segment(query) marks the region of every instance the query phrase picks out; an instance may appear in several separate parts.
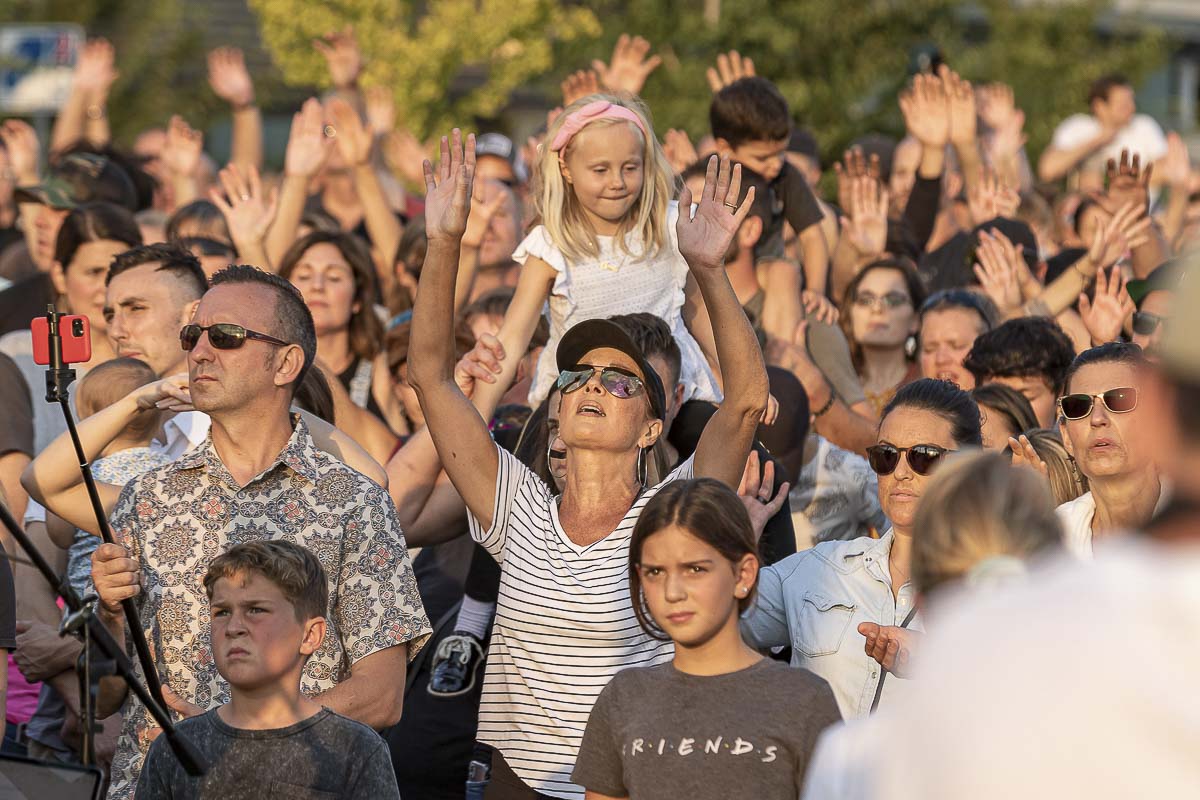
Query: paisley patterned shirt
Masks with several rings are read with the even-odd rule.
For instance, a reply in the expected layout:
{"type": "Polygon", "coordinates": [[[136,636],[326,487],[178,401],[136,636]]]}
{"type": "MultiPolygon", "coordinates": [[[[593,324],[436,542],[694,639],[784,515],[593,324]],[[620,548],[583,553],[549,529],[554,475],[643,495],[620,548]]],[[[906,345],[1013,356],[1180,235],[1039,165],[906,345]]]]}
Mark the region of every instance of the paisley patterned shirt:
{"type": "MultiPolygon", "coordinates": [[[[303,422],[296,416],[292,436],[271,467],[240,487],[218,456],[211,440],[173,463],[144,473],[125,486],[111,519],[114,535],[141,564],[143,590],[137,597],[141,619],[162,681],[185,699],[207,710],[229,701],[229,687],[219,675],[211,652],[208,603],[202,582],[210,560],[237,543],[270,538],[296,542],[315,553],[325,570],[329,585],[328,631],[322,647],[307,661],[300,685],[308,696],[325,692],[349,675],[349,665],[377,651],[407,643],[410,660],[419,651],[431,633],[391,498],[385,489],[316,448],[303,422]]],[[[144,706],[130,693],[114,760],[109,798],[132,798],[150,741],[146,735],[156,725],[144,706]]]]}

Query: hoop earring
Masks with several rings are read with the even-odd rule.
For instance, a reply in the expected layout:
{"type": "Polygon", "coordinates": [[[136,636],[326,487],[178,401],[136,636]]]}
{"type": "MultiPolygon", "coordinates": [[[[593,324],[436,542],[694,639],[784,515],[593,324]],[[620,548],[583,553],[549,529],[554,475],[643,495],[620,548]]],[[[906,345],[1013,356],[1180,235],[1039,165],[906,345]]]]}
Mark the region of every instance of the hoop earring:
{"type": "Polygon", "coordinates": [[[551,454],[553,450],[553,437],[547,441],[546,455],[547,469],[549,469],[549,465],[551,460],[551,454]]]}
{"type": "Polygon", "coordinates": [[[645,457],[646,448],[639,448],[637,465],[636,468],[636,477],[643,490],[646,486],[647,479],[645,457]]]}

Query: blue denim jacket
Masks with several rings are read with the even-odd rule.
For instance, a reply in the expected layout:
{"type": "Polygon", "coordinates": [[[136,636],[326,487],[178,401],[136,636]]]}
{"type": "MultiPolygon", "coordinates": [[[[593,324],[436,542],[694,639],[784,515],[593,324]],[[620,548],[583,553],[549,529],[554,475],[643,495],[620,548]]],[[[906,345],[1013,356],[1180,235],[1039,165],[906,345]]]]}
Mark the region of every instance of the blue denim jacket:
{"type": "MultiPolygon", "coordinates": [[[[761,650],[791,645],[792,649],[791,665],[811,670],[830,684],[844,719],[867,716],[883,669],[865,650],[865,638],[856,629],[861,622],[873,622],[884,626],[900,625],[916,600],[910,583],[900,587],[898,602],[892,593],[888,561],[894,534],[891,529],[879,539],[864,537],[848,541],[823,542],[760,571],[756,602],[741,618],[741,633],[751,646],[761,650]]],[[[903,690],[904,680],[893,675],[885,683],[880,705],[891,695],[903,690]]],[[[919,615],[908,626],[920,631],[919,615]]]]}

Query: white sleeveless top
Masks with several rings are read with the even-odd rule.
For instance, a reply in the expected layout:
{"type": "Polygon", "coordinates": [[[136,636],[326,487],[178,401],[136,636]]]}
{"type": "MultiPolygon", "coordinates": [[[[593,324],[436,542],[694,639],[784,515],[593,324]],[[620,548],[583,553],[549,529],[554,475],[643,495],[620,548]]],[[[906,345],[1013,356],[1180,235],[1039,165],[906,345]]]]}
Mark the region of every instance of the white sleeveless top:
{"type": "MultiPolygon", "coordinates": [[[[558,375],[555,356],[558,342],[567,329],[585,320],[639,312],[653,313],[669,324],[682,355],[681,381],[685,387],[684,400],[695,399],[721,402],[721,391],[699,345],[687,328],[682,317],[688,268],[678,249],[675,227],[678,214],[678,203],[669,204],[667,224],[669,239],[658,253],[647,257],[636,255],[642,251],[632,233],[628,237],[630,256],[609,236],[599,236],[600,255],[569,263],[541,225],[534,228],[513,254],[513,259],[523,265],[532,255],[548,263],[558,273],[549,297],[550,339],[539,360],[537,372],[529,397],[530,406],[537,407],[548,394],[558,375]]],[[[672,387],[663,387],[669,396],[672,387]]]]}

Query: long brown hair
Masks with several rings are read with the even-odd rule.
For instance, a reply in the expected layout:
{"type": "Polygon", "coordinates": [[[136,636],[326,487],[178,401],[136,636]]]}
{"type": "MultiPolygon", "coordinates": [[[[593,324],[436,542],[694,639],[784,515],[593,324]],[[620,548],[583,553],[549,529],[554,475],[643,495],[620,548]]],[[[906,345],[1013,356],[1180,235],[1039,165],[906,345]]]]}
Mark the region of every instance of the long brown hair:
{"type": "Polygon", "coordinates": [[[374,309],[377,302],[375,272],[370,252],[362,240],[352,234],[341,232],[314,231],[293,243],[281,260],[278,274],[288,280],[306,252],[315,245],[325,243],[334,244],[352,270],[355,286],[352,304],[358,304],[358,311],[352,313],[349,323],[349,338],[351,352],[360,359],[370,360],[381,352],[384,343],[385,327],[374,309]]]}
{"type": "MultiPolygon", "coordinates": [[[[698,539],[712,547],[733,565],[749,553],[761,562],[749,515],[736,493],[719,481],[709,478],[673,482],[662,488],[647,504],[639,516],[631,536],[629,552],[629,582],[632,605],[640,626],[650,637],[663,641],[670,641],[670,637],[654,622],[645,601],[639,569],[643,545],[650,536],[672,525],[685,529],[698,539]]],[[[750,592],[738,601],[739,613],[744,611],[754,599],[756,587],[751,587],[750,592]]]]}

